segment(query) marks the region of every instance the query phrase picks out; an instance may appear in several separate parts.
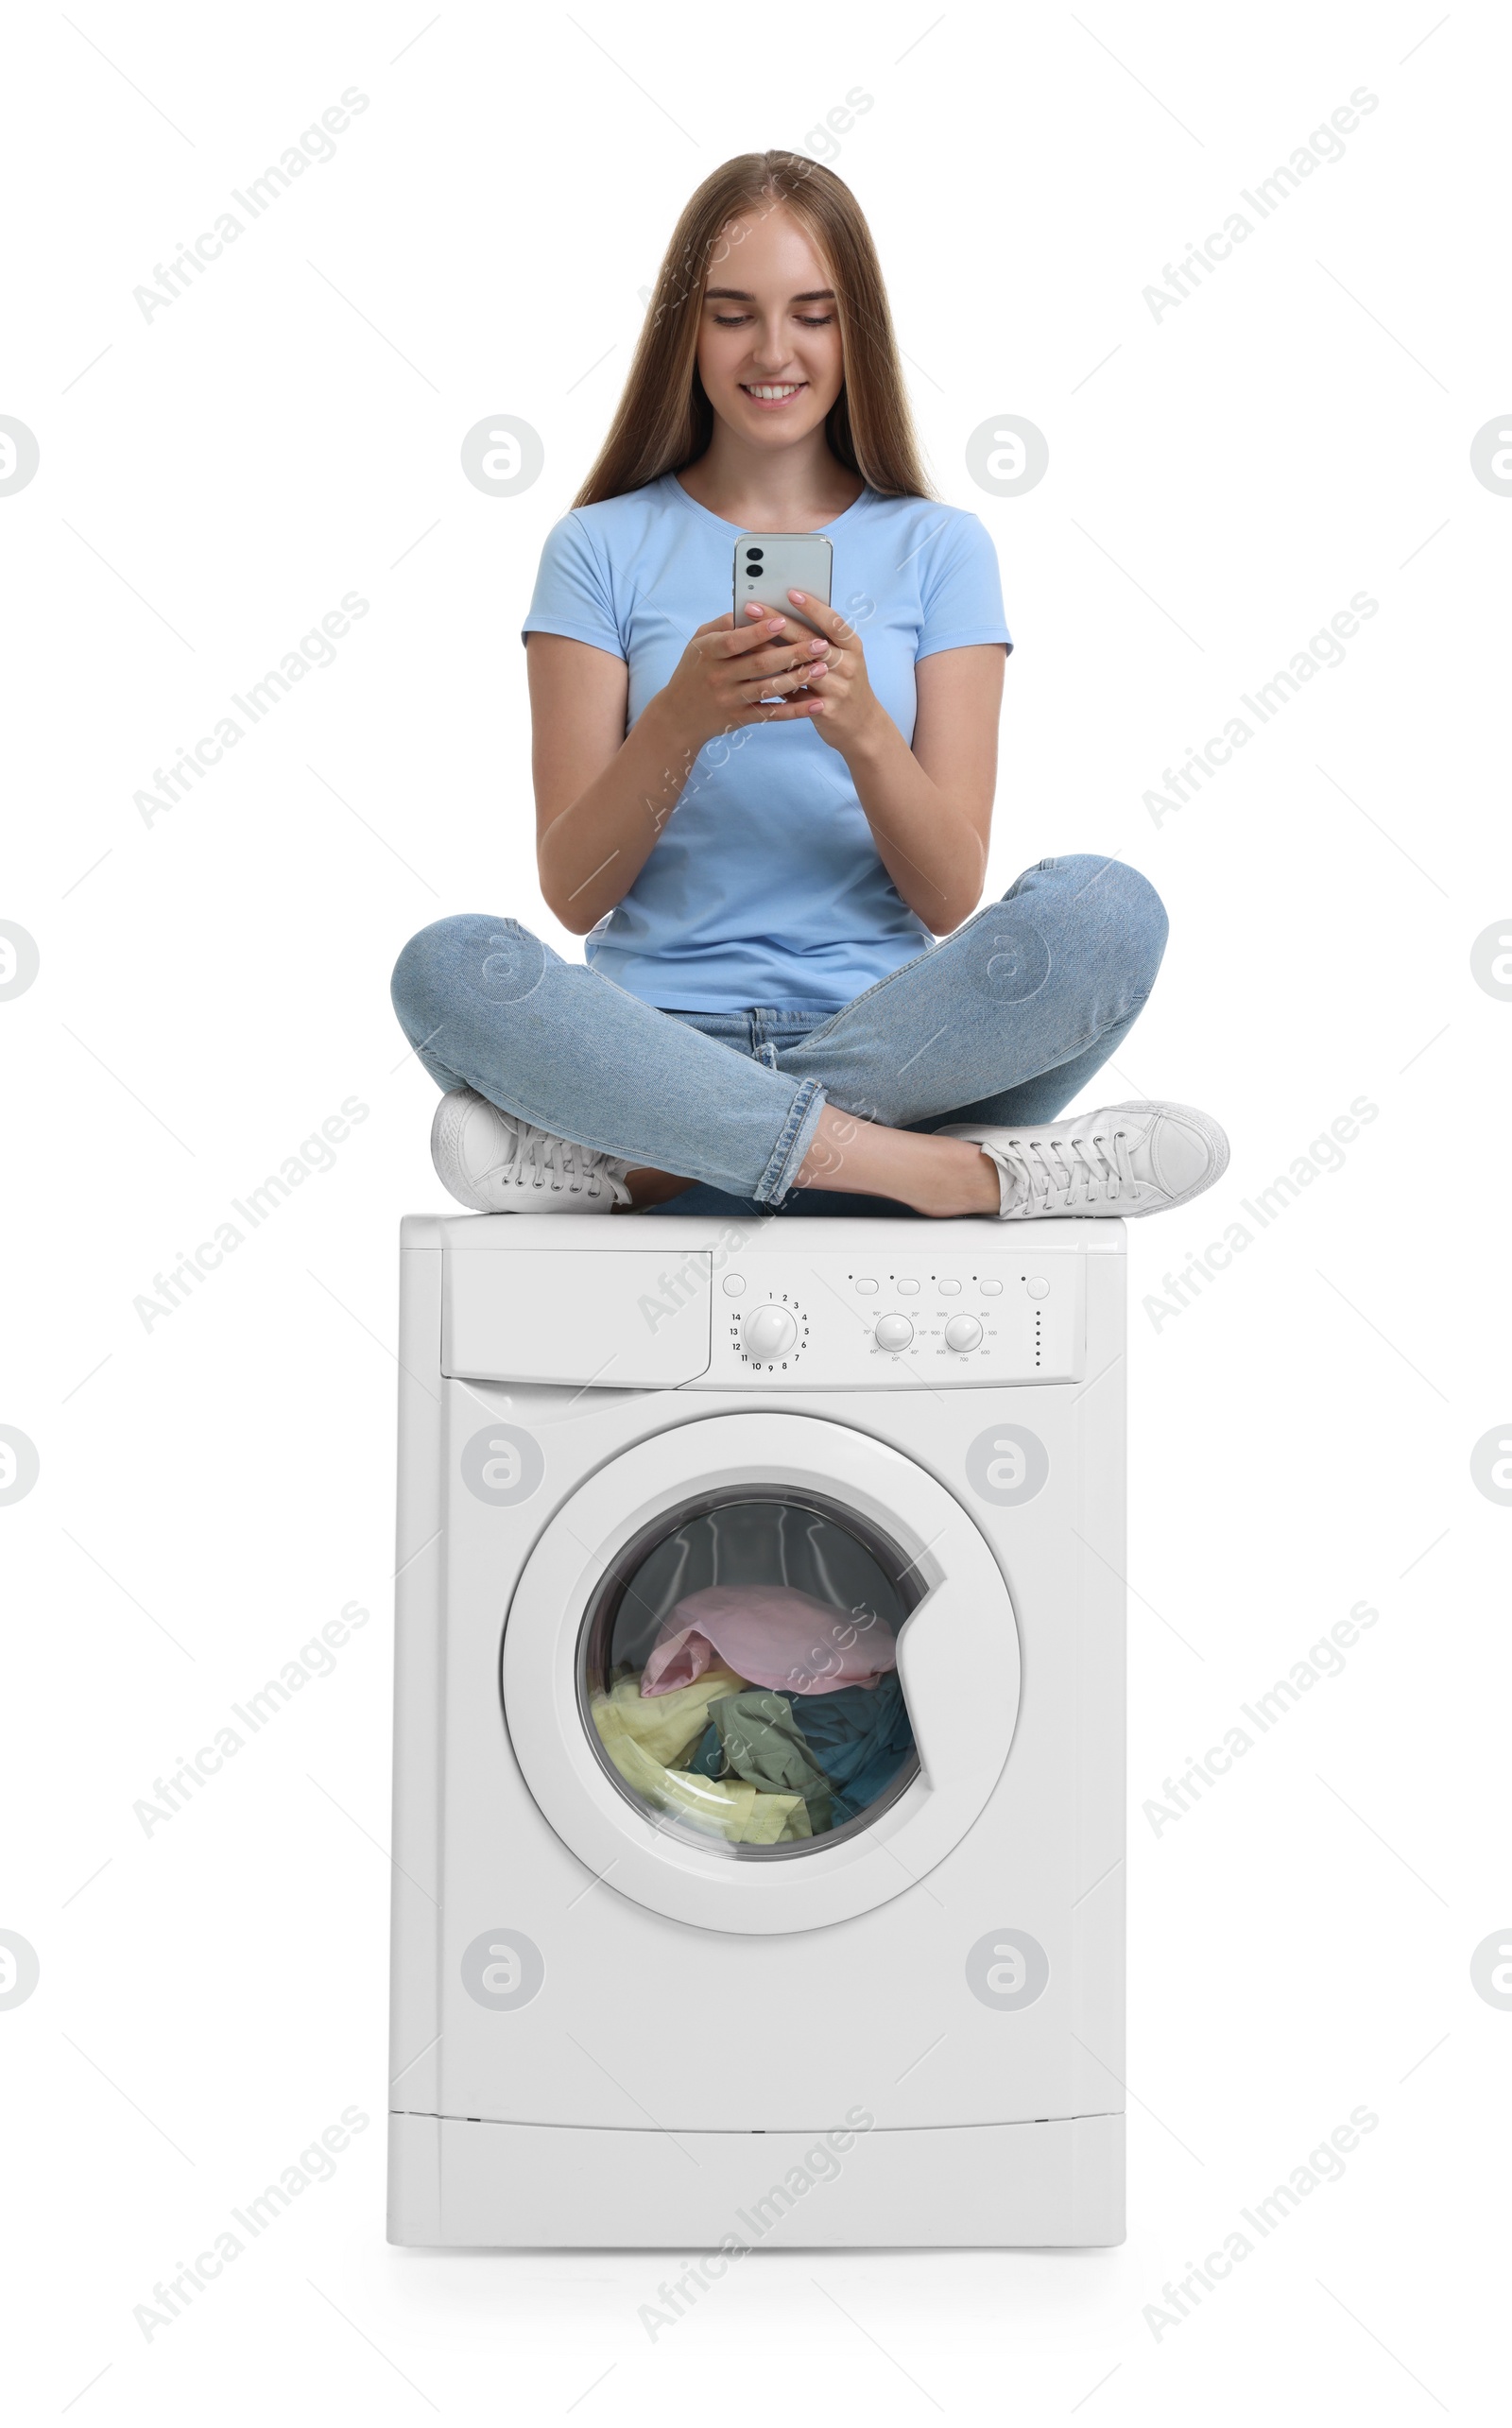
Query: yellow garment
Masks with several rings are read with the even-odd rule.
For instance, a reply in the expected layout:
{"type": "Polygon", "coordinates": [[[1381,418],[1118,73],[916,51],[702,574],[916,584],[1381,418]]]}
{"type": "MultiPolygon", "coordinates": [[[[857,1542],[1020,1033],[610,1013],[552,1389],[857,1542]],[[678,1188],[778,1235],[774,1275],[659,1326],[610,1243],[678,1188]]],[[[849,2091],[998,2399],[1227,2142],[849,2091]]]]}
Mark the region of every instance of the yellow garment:
{"type": "Polygon", "coordinates": [[[742,1681],[722,1666],[715,1666],[691,1684],[658,1696],[642,1696],[640,1672],[621,1678],[608,1693],[593,1696],[595,1719],[607,1746],[610,1740],[598,1708],[607,1705],[610,1732],[629,1736],[659,1763],[673,1765],[699,1741],[707,1726],[710,1701],[741,1690],[742,1681]]]}
{"type": "Polygon", "coordinates": [[[764,1792],[738,1778],[716,1782],[671,1766],[660,1757],[664,1748],[673,1755],[688,1753],[704,1733],[710,1700],[739,1690],[742,1682],[724,1669],[713,1669],[689,1686],[657,1697],[642,1697],[639,1675],[620,1679],[612,1689],[592,1696],[593,1716],[609,1757],[627,1782],[656,1810],[688,1820],[730,1843],[769,1845],[812,1835],[807,1807],[801,1796],[764,1792]]]}

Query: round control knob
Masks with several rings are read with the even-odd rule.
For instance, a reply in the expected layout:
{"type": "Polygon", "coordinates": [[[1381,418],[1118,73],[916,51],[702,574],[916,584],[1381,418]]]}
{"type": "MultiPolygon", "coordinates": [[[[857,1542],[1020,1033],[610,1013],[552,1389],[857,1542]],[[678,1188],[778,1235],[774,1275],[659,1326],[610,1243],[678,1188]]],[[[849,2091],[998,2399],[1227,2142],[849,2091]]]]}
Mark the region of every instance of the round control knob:
{"type": "Polygon", "coordinates": [[[885,1352],[897,1352],[908,1348],[914,1336],[913,1326],[907,1317],[895,1314],[882,1317],[875,1325],[873,1336],[878,1347],[885,1352]]]}
{"type": "Polygon", "coordinates": [[[780,1305],[768,1304],[752,1311],[746,1320],[743,1330],[744,1345],[748,1357],[761,1362],[771,1362],[785,1355],[793,1347],[798,1337],[798,1327],[791,1314],[780,1305]]]}
{"type": "Polygon", "coordinates": [[[945,1341],[951,1351],[963,1353],[974,1349],[981,1341],[983,1335],[981,1324],[975,1317],[962,1315],[952,1318],[945,1327],[945,1341]]]}

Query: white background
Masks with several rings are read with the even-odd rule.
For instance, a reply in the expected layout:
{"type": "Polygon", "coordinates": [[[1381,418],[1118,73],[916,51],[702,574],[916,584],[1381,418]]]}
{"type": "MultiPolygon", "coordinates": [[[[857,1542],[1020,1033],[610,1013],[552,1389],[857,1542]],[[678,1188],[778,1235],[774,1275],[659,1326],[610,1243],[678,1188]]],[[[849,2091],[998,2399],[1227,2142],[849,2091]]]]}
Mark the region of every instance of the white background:
{"type": "Polygon", "coordinates": [[[1483,2419],[1504,2382],[1505,2059],[1512,2020],[1471,1988],[1471,1951],[1507,1926],[1505,1510],[1472,1485],[1471,1446],[1505,1419],[1506,1005],[1471,977],[1471,942],[1510,909],[1502,724],[1510,503],[1472,475],[1471,437],[1508,406],[1503,186],[1508,24],[1492,6],[951,6],[765,13],[411,6],[109,7],[15,11],[6,77],[8,340],[0,407],[37,433],[41,470],[1,507],[11,848],[0,910],[38,940],[38,980],[0,1008],[9,1085],[5,1421],[37,1444],[41,1481],[5,1510],[5,1924],[40,1952],[41,1987],[1,2018],[16,2416],[34,2419],[507,2417],[1082,2419],[1483,2419]],[[874,103],[828,151],[875,229],[936,487],[993,532],[1013,630],[991,884],[1057,851],[1114,851],[1148,873],[1171,909],[1170,950],[1115,1091],[1185,1098],[1224,1120],[1234,1161],[1212,1197],[1132,1231],[1130,2235],[1107,2253],[762,2256],[653,2345],[637,2320],[670,2259],[396,2253],[382,2239],[396,1223],[442,1201],[425,1149],[434,1093],[391,1021],[387,975],[406,935],[444,911],[515,912],[562,947],[534,887],[522,620],[539,551],[603,436],[676,212],[727,155],[808,136],[854,86],[874,103]],[[132,1804],[350,1601],[371,1612],[334,1666],[150,1838],[132,1804]],[[371,605],[338,648],[172,812],[145,824],[132,795],[352,589],[371,605]],[[132,2311],[350,2105],[371,2127],[184,2316],[146,2341],[132,2311]],[[1380,611],[1198,798],[1157,826],[1142,795],[1362,589],[1380,611]],[[1381,1614],[1349,1658],[1180,1820],[1154,1831],[1143,1804],[1361,1599],[1381,1614]],[[131,293],[353,84],[371,106],[172,308],[145,319],[131,293]],[[1360,2104],[1380,2120],[1349,2161],[1182,2323],[1156,2333],[1143,2312],[1360,2104]],[[368,1119],[188,1301],[146,1331],[132,1302],[350,1096],[368,1119]],[[1157,321],[1141,293],[1363,85],[1380,105],[1196,293],[1157,321]],[[546,468],[525,494],[487,497],[461,476],[463,433],[503,412],[540,430],[546,468]],[[988,496],[965,470],[968,436],[1005,412],[1043,429],[1050,469],[1026,496],[988,496]],[[1361,1095],[1380,1109],[1345,1157],[1262,1232],[1242,1209],[1361,1095]],[[1158,1324],[1139,1301],[1235,1220],[1258,1235],[1199,1298],[1158,1324]]]}

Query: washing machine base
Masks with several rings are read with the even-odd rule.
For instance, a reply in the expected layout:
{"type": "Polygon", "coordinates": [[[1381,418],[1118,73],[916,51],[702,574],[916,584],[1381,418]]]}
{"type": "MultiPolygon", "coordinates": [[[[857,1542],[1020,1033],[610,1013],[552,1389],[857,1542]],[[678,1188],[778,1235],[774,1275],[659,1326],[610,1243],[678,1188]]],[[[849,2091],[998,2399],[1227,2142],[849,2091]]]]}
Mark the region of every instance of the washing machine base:
{"type": "Polygon", "coordinates": [[[420,2247],[655,2248],[737,2253],[765,2247],[1107,2247],[1125,2239],[1123,2114],[1107,2114],[1044,2122],[862,2132],[840,2156],[826,2147],[821,2133],[678,2133],[520,2125],[400,2113],[389,2119],[389,2241],[420,2247]]]}

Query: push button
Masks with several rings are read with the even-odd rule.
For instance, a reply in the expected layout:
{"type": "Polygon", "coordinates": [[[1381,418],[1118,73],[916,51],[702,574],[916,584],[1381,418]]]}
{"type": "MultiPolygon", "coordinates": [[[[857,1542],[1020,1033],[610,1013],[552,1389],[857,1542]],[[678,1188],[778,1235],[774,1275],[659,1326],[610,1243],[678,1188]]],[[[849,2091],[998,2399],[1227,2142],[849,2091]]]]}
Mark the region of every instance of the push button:
{"type": "Polygon", "coordinates": [[[731,1298],[737,1298],[745,1294],[747,1283],[745,1277],[732,1272],[724,1278],[722,1286],[725,1296],[731,1298]]]}
{"type": "Polygon", "coordinates": [[[878,1288],[878,1283],[874,1278],[863,1277],[856,1280],[854,1286],[859,1295],[876,1295],[878,1288]]]}
{"type": "Polygon", "coordinates": [[[959,1280],[942,1279],[938,1283],[939,1293],[943,1296],[957,1296],[962,1291],[959,1280]]]}
{"type": "Polygon", "coordinates": [[[1026,1285],[1026,1293],[1031,1300],[1040,1300],[1048,1296],[1050,1288],[1049,1281],[1039,1276],[1028,1279],[1026,1285]]]}
{"type": "Polygon", "coordinates": [[[920,1286],[919,1282],[916,1279],[905,1278],[899,1281],[896,1285],[900,1296],[915,1296],[919,1294],[920,1286]]]}
{"type": "Polygon", "coordinates": [[[982,1296],[994,1297],[1002,1294],[1004,1286],[1000,1279],[984,1279],[980,1285],[982,1296]]]}

